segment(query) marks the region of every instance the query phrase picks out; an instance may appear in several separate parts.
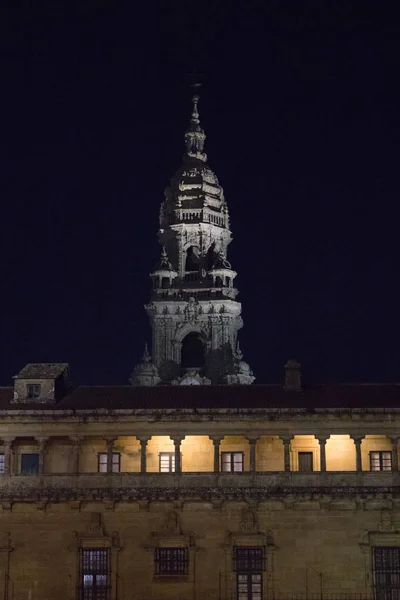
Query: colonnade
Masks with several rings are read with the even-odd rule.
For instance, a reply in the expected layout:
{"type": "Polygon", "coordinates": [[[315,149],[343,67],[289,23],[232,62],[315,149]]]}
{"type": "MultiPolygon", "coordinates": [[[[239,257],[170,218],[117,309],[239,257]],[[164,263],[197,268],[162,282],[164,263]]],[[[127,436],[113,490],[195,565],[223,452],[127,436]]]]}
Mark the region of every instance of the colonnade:
{"type": "MultiPolygon", "coordinates": [[[[249,443],[249,472],[256,472],[256,453],[257,443],[262,436],[277,436],[277,433],[264,433],[257,435],[252,433],[244,434],[233,432],[225,435],[242,435],[249,443]]],[[[0,450],[4,455],[4,475],[18,474],[17,466],[14,462],[13,474],[11,471],[11,461],[13,450],[13,445],[19,438],[15,437],[3,436],[0,440],[4,444],[0,450]]],[[[81,436],[75,435],[68,438],[72,446],[72,472],[77,475],[80,471],[80,461],[81,449],[86,439],[94,439],[94,436],[81,436]]],[[[45,475],[45,456],[48,443],[52,437],[39,436],[34,438],[37,445],[38,461],[38,475],[45,475]]],[[[160,433],[135,436],[140,444],[140,473],[147,473],[147,444],[152,437],[158,437],[160,433]]],[[[278,434],[283,444],[283,459],[284,471],[291,471],[291,444],[296,434],[278,434]]],[[[182,472],[181,444],[187,435],[168,435],[174,445],[175,471],[178,474],[182,472]]],[[[331,434],[316,434],[310,433],[319,443],[320,471],[325,472],[327,468],[326,455],[326,444],[331,434]]],[[[216,434],[206,436],[212,441],[214,449],[213,466],[214,472],[220,472],[220,449],[221,441],[227,436],[216,434]]],[[[362,471],[362,463],[361,444],[366,435],[359,434],[348,434],[354,443],[356,471],[362,471]]],[[[107,473],[112,473],[112,468],[114,445],[118,439],[118,435],[101,437],[106,442],[107,464],[107,473]]],[[[385,434],[390,441],[392,449],[391,470],[398,471],[398,436],[385,434]]]]}

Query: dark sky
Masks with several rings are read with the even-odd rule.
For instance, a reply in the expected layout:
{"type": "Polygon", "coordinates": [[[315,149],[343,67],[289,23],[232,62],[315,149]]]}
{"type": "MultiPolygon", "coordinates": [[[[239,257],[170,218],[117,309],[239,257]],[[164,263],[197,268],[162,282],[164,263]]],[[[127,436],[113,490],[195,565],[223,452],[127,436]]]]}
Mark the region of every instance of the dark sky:
{"type": "Polygon", "coordinates": [[[191,114],[188,74],[195,69],[205,74],[200,109],[209,161],[226,192],[234,238],[228,254],[238,278],[244,321],[240,345],[259,382],[281,382],[285,360],[296,357],[303,365],[306,382],[399,381],[399,249],[400,33],[397,15],[377,13],[379,5],[387,11],[393,3],[335,1],[185,2],[83,1],[79,3],[54,1],[9,3],[0,16],[2,42],[0,164],[1,207],[0,262],[1,279],[0,382],[4,386],[28,362],[70,362],[74,384],[125,384],[150,335],[143,305],[150,296],[149,272],[158,259],[157,222],[163,192],[183,153],[183,133],[191,114]]]}

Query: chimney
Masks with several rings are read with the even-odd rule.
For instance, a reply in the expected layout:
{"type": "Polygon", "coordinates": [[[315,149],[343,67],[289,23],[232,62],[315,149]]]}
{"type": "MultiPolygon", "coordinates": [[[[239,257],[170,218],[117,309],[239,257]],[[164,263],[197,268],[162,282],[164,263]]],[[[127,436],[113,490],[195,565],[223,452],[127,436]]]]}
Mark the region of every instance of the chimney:
{"type": "Polygon", "coordinates": [[[285,366],[285,376],[284,389],[287,391],[302,391],[301,378],[301,364],[294,360],[289,360],[285,366]]]}

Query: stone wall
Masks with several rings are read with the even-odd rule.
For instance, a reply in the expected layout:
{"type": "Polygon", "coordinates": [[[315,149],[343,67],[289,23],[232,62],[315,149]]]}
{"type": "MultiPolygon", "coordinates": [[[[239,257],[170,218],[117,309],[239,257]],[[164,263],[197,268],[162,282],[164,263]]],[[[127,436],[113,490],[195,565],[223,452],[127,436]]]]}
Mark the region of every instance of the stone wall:
{"type": "MultiPolygon", "coordinates": [[[[391,512],[375,509],[367,510],[365,504],[343,504],[342,509],[315,509],[315,505],[297,504],[275,505],[266,499],[253,506],[245,502],[226,501],[219,503],[201,501],[177,502],[68,502],[50,503],[40,507],[33,503],[14,503],[11,509],[0,509],[0,531],[4,542],[6,533],[10,532],[9,576],[13,583],[13,600],[47,600],[54,597],[60,600],[72,600],[75,596],[78,568],[78,549],[81,544],[108,544],[117,558],[114,562],[113,585],[113,598],[124,600],[144,599],[148,600],[186,598],[232,598],[235,594],[235,575],[232,565],[232,549],[234,545],[265,545],[267,561],[264,577],[264,595],[302,593],[316,594],[320,592],[321,574],[324,593],[371,593],[370,546],[371,532],[377,532],[392,544],[394,538],[400,546],[400,534],[396,522],[400,522],[400,511],[398,507],[391,512]],[[154,548],[160,538],[170,544],[188,544],[190,565],[188,576],[176,578],[155,578],[154,573],[154,548]],[[92,516],[99,513],[101,517],[94,530],[92,516]],[[170,521],[172,513],[177,514],[171,530],[170,521]],[[247,511],[253,515],[249,521],[247,511]]],[[[4,581],[8,551],[0,552],[0,582],[4,581]]]]}

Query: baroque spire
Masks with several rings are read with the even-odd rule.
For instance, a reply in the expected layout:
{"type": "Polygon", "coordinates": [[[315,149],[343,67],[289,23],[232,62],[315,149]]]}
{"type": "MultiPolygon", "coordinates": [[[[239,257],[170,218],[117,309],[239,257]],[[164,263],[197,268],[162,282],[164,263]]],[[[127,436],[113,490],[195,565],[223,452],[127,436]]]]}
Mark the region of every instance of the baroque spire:
{"type": "Polygon", "coordinates": [[[198,94],[192,95],[192,102],[193,104],[191,118],[189,126],[185,133],[185,137],[186,153],[185,158],[196,159],[206,162],[207,160],[207,156],[204,152],[204,145],[206,136],[204,131],[200,125],[200,121],[198,107],[199,100],[200,98],[198,94]]]}

